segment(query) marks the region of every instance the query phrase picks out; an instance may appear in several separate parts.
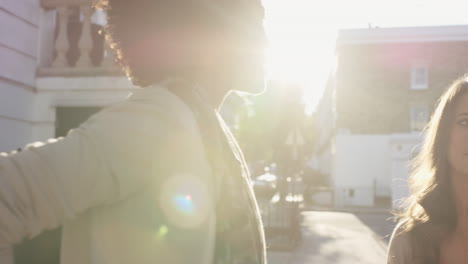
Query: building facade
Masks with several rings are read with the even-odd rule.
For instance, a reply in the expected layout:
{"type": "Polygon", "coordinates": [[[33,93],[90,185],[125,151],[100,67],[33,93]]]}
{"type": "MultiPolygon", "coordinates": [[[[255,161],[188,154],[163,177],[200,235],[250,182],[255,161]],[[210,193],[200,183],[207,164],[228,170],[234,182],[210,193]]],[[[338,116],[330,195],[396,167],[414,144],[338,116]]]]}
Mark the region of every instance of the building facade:
{"type": "Polygon", "coordinates": [[[421,132],[427,123],[439,97],[450,83],[468,72],[468,26],[442,26],[436,27],[351,29],[340,31],[337,43],[337,66],[330,78],[325,92],[316,112],[317,120],[321,129],[318,146],[315,151],[320,171],[329,175],[330,183],[334,189],[335,206],[390,206],[392,200],[394,207],[398,207],[398,200],[408,195],[407,185],[408,161],[415,155],[422,138],[421,132]]]}
{"type": "Polygon", "coordinates": [[[103,36],[98,33],[105,22],[105,16],[102,10],[96,10],[91,7],[91,1],[66,0],[60,1],[34,0],[28,1],[6,0],[1,2],[0,11],[0,59],[0,115],[0,151],[11,151],[22,147],[28,143],[63,135],[69,129],[79,124],[83,119],[106,105],[125,99],[133,88],[131,84],[113,62],[112,56],[106,51],[103,36]]]}
{"type": "Polygon", "coordinates": [[[33,104],[35,96],[35,74],[37,65],[39,60],[38,51],[38,47],[40,20],[40,5],[39,1],[30,1],[20,4],[13,0],[2,1],[0,8],[0,50],[0,56],[2,63],[0,63],[0,128],[2,140],[0,138],[0,150],[11,150],[23,145],[26,139],[32,138],[32,130],[34,125],[33,116],[33,104]]]}

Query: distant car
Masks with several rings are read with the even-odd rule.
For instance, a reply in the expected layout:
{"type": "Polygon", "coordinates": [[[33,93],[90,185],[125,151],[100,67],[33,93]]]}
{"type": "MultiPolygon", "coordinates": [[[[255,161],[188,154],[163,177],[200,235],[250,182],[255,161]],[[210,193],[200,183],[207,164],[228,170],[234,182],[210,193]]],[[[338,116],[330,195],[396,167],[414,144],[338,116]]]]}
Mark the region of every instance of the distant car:
{"type": "Polygon", "coordinates": [[[277,188],[278,178],[276,175],[272,174],[267,171],[267,172],[255,178],[253,182],[253,187],[255,192],[257,196],[264,197],[270,197],[274,195],[277,191],[277,188]]]}

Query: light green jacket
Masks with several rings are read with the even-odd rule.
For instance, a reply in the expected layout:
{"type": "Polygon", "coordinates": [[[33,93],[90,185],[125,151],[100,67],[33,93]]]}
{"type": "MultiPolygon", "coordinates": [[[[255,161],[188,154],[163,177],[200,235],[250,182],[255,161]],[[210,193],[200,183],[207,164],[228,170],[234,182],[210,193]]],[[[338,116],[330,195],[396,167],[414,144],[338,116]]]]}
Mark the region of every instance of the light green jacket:
{"type": "Polygon", "coordinates": [[[212,263],[216,220],[214,208],[214,189],[211,170],[203,145],[199,128],[192,112],[180,99],[160,85],[136,91],[125,101],[110,107],[93,116],[78,128],[70,132],[66,138],[29,147],[18,154],[0,156],[0,264],[12,264],[10,246],[27,237],[33,237],[42,231],[64,225],[61,252],[61,264],[164,264],[212,263]]]}

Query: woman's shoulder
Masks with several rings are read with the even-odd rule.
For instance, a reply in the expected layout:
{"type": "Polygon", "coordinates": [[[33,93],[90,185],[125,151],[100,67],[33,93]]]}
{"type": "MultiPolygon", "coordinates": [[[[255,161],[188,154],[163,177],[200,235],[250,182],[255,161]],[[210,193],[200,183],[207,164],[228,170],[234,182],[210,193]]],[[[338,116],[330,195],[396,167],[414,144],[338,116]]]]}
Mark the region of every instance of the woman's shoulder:
{"type": "Polygon", "coordinates": [[[405,229],[405,226],[408,220],[403,220],[398,223],[394,229],[390,240],[389,245],[387,259],[387,264],[400,264],[411,263],[411,257],[413,250],[411,240],[411,236],[410,232],[405,229]]]}

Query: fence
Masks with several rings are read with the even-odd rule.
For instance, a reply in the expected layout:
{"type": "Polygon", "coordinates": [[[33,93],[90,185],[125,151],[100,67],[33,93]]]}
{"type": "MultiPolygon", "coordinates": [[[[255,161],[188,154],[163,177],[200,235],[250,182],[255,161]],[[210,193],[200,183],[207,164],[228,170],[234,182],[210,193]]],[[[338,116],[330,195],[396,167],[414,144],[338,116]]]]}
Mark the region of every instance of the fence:
{"type": "Polygon", "coordinates": [[[302,196],[296,193],[290,193],[284,197],[282,197],[278,194],[274,195],[271,199],[265,198],[260,198],[258,202],[263,222],[266,237],[267,247],[269,250],[278,251],[288,251],[294,249],[299,243],[301,239],[301,222],[302,196]]]}

